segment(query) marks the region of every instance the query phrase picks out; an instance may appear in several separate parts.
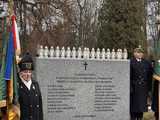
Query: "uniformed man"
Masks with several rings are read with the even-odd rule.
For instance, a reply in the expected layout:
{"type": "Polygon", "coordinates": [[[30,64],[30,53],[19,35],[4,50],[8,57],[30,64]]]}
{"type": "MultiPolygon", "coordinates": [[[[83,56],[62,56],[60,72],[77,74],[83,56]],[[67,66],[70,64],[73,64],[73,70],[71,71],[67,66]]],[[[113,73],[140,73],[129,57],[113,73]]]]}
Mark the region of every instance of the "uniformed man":
{"type": "Polygon", "coordinates": [[[21,60],[18,65],[20,70],[19,75],[19,97],[20,109],[21,115],[20,120],[43,120],[42,102],[42,99],[40,89],[38,84],[37,81],[33,80],[32,77],[32,72],[34,68],[33,63],[33,61],[31,55],[27,53],[24,56],[21,60]]]}
{"type": "Polygon", "coordinates": [[[148,110],[147,99],[149,94],[149,90],[151,89],[152,76],[153,70],[152,66],[150,62],[144,59],[144,52],[142,48],[136,48],[134,51],[134,58],[131,59],[130,64],[130,108],[131,120],[142,120],[143,116],[143,112],[146,112],[148,110]]]}

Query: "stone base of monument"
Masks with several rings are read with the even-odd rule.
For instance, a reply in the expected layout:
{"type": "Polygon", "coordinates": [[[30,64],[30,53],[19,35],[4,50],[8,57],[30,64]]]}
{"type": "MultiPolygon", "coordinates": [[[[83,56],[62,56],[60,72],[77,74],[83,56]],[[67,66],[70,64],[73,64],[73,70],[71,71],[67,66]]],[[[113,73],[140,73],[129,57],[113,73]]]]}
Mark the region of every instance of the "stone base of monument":
{"type": "Polygon", "coordinates": [[[71,59],[70,60],[64,59],[44,59],[36,58],[36,76],[38,81],[40,85],[41,90],[43,99],[44,120],[129,120],[129,77],[129,60],[115,60],[117,61],[112,60],[106,61],[90,60],[80,59],[82,60],[75,59],[77,60],[71,59]]]}

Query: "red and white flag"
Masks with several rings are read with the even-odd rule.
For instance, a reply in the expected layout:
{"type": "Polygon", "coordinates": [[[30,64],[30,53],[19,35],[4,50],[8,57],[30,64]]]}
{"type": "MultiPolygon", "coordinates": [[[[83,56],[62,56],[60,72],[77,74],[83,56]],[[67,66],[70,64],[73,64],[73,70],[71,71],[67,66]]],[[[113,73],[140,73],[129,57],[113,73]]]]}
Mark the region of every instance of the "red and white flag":
{"type": "Polygon", "coordinates": [[[13,37],[14,49],[17,57],[18,56],[19,56],[21,52],[20,42],[19,37],[19,33],[17,27],[16,18],[14,14],[12,17],[12,27],[13,37]]]}

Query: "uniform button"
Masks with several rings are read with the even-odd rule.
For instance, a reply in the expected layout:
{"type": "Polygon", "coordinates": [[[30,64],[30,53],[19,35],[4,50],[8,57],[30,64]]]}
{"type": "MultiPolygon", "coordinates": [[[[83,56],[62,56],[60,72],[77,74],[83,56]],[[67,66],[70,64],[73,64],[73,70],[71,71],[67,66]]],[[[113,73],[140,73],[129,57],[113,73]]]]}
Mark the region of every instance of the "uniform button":
{"type": "Polygon", "coordinates": [[[37,105],[37,108],[39,108],[39,105],[37,105]]]}
{"type": "Polygon", "coordinates": [[[37,94],[34,96],[39,96],[37,94]]]}
{"type": "Polygon", "coordinates": [[[32,105],[29,106],[32,108],[32,105]]]}
{"type": "Polygon", "coordinates": [[[31,87],[34,89],[32,90],[35,90],[35,86],[31,87]]]}
{"type": "Polygon", "coordinates": [[[30,116],[30,119],[32,119],[32,116],[30,116]]]}

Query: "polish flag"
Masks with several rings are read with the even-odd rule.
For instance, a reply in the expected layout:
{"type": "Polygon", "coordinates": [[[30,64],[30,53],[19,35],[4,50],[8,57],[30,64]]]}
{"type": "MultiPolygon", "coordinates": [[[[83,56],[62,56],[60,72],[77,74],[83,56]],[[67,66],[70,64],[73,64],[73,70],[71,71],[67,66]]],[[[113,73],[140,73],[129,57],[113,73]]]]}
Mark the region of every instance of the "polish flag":
{"type": "Polygon", "coordinates": [[[11,19],[12,19],[12,25],[13,39],[13,43],[16,56],[19,56],[21,52],[20,42],[19,37],[19,33],[17,28],[16,17],[14,14],[11,19]]]}

